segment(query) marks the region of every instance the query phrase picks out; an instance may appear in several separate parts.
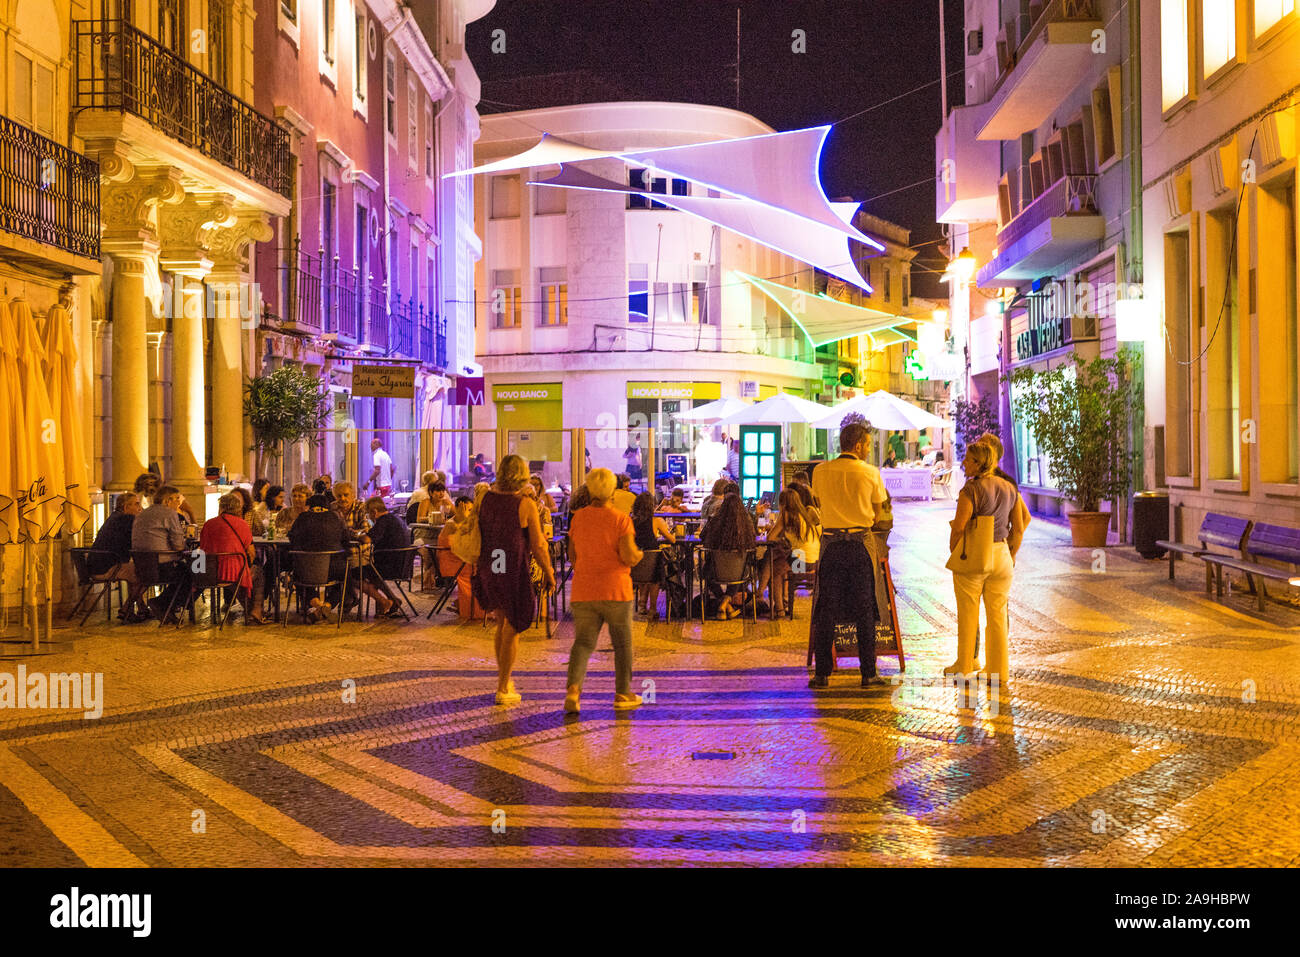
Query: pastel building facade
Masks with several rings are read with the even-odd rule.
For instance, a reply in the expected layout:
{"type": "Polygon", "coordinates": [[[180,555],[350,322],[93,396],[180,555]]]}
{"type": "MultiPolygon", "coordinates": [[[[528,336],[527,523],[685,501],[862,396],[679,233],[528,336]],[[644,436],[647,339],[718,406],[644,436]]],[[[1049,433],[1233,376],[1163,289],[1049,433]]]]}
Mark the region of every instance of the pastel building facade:
{"type": "Polygon", "coordinates": [[[1233,3],[1176,0],[1142,5],[1143,67],[1143,215],[1147,298],[1151,306],[1146,338],[1148,423],[1156,435],[1159,457],[1147,462],[1150,481],[1169,489],[1173,536],[1191,542],[1207,511],[1285,525],[1300,524],[1300,443],[1297,335],[1297,122],[1300,117],[1300,15],[1293,0],[1255,0],[1233,3]]]}

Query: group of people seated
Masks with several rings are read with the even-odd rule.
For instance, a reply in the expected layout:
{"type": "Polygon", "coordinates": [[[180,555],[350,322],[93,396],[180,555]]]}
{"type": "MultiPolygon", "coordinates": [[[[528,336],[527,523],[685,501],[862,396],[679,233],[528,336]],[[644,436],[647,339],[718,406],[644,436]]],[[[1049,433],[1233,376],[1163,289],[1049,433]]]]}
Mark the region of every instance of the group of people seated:
{"type": "MultiPolygon", "coordinates": [[[[774,516],[765,502],[758,502],[752,517],[740,495],[739,484],[725,478],[717,480],[701,506],[699,544],[706,550],[703,571],[708,587],[707,609],[718,618],[729,619],[739,616],[750,602],[755,601],[766,591],[774,614],[783,614],[787,576],[793,571],[812,574],[819,559],[821,520],[806,472],[799,472],[779,496],[774,516]],[[756,590],[738,582],[746,581],[745,561],[759,539],[755,519],[767,523],[766,547],[753,579],[756,590]]],[[[679,487],[657,502],[651,492],[636,496],[630,511],[637,547],[647,554],[635,577],[646,582],[638,587],[636,614],[658,621],[658,594],[680,574],[671,551],[660,546],[676,544],[679,535],[664,515],[690,512],[679,487]]]]}
{"type": "Polygon", "coordinates": [[[400,616],[398,601],[385,582],[384,553],[410,544],[410,531],[379,495],[360,502],[351,483],[333,483],[329,475],[319,477],[310,489],[304,484],[292,486],[290,506],[284,506],[284,488],[259,478],[251,491],[238,486],[218,499],[218,515],[198,526],[193,512],[179,490],[149,473],[136,482],[136,490],[119,495],[112,513],[92,543],[91,573],[102,575],[114,570],[116,577],[129,582],[129,598],[119,616],[132,623],[155,617],[174,624],[194,599],[194,573],[203,571],[210,556],[218,563],[218,579],[232,583],[227,600],[239,600],[247,623],[264,625],[265,571],[253,542],[255,536],[284,531],[291,551],[343,551],[331,560],[331,578],[343,580],[346,565],[350,581],[346,596],[337,587],[311,599],[306,619],[313,622],[327,617],[340,599],[351,609],[362,592],[374,600],[379,616],[400,616]],[[132,552],[155,553],[162,593],[145,601],[146,586],[134,566],[132,552]]]}

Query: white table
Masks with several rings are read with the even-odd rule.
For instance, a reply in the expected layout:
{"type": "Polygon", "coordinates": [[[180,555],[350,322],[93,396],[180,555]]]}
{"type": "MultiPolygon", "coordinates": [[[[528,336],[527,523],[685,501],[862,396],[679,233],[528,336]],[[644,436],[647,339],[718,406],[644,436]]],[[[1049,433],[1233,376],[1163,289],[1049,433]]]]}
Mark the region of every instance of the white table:
{"type": "Polygon", "coordinates": [[[928,467],[905,467],[901,468],[884,468],[880,470],[887,491],[891,498],[916,498],[928,501],[932,499],[933,469],[928,467]]]}

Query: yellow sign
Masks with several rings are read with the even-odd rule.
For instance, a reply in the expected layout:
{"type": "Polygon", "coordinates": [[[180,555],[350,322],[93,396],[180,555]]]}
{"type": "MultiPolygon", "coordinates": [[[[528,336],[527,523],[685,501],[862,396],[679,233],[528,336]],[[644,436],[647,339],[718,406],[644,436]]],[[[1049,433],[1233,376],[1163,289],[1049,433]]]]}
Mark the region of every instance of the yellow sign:
{"type": "Polygon", "coordinates": [[[400,398],[414,399],[415,368],[408,366],[379,366],[355,365],[352,372],[352,393],[353,397],[400,398]]]}
{"type": "Polygon", "coordinates": [[[721,383],[628,381],[627,386],[627,399],[692,399],[713,400],[721,398],[721,383]]]}
{"type": "Polygon", "coordinates": [[[493,401],[558,401],[562,399],[562,383],[527,383],[523,384],[505,384],[493,386],[493,401]]]}

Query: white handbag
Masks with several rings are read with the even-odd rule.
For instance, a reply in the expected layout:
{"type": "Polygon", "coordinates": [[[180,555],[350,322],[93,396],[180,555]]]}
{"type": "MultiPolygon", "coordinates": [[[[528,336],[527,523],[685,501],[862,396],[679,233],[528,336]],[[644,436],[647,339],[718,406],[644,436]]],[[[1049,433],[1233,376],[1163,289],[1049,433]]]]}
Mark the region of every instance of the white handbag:
{"type": "Polygon", "coordinates": [[[976,575],[992,573],[993,569],[994,520],[993,516],[972,516],[945,566],[956,574],[976,575]]]}

